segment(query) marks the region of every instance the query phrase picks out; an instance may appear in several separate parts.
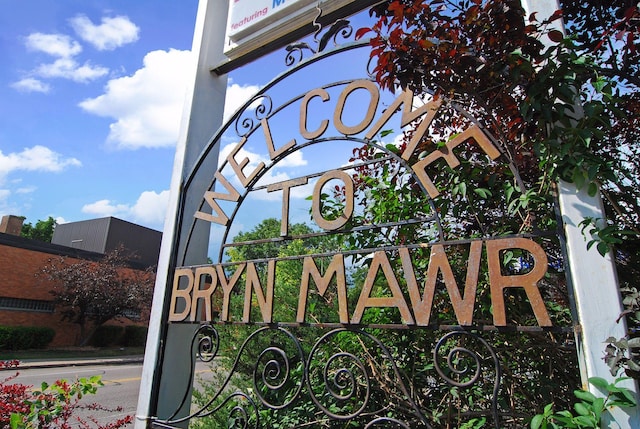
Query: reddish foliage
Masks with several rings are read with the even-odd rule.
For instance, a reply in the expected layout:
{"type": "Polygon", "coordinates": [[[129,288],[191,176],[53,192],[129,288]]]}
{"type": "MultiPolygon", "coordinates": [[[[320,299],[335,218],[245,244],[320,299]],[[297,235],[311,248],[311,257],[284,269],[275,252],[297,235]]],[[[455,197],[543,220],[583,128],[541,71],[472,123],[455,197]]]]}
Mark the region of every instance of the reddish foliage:
{"type": "MultiPolygon", "coordinates": [[[[38,429],[69,429],[74,428],[87,429],[91,428],[100,429],[116,429],[121,428],[133,422],[133,416],[129,415],[106,424],[99,423],[97,419],[90,417],[85,420],[76,415],[81,410],[123,411],[120,409],[109,409],[95,403],[87,405],[80,402],[82,394],[77,391],[77,386],[64,380],[57,380],[53,385],[57,388],[53,391],[47,390],[43,392],[33,390],[31,386],[18,383],[11,383],[19,374],[15,374],[0,381],[0,427],[10,427],[10,421],[12,414],[29,415],[33,404],[37,403],[39,408],[50,411],[60,407],[60,411],[49,414],[38,414],[38,429]]],[[[0,369],[18,368],[18,361],[0,361],[0,369]]]]}

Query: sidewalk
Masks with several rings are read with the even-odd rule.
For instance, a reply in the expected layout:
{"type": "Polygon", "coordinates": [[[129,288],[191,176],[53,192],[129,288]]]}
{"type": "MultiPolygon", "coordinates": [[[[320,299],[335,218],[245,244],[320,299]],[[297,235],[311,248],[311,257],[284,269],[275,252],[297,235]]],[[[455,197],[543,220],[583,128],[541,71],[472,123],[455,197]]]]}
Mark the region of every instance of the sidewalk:
{"type": "Polygon", "coordinates": [[[85,358],[79,359],[57,359],[45,360],[31,359],[21,360],[19,365],[16,369],[48,368],[78,366],[99,365],[111,365],[138,364],[142,364],[144,357],[143,355],[134,355],[130,356],[108,357],[85,358]]]}

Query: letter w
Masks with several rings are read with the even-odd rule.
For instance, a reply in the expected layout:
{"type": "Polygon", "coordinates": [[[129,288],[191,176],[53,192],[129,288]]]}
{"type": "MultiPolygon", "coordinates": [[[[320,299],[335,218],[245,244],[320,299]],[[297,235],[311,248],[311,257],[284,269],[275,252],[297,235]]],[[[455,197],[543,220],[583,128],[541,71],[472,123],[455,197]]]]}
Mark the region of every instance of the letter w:
{"type": "Polygon", "coordinates": [[[205,200],[215,212],[217,216],[205,212],[199,211],[194,214],[194,217],[214,223],[226,226],[229,221],[228,217],[220,207],[216,200],[217,199],[235,202],[239,201],[240,195],[238,192],[222,174],[218,170],[214,176],[225,188],[228,192],[228,194],[212,191],[206,191],[204,195],[205,200]]]}

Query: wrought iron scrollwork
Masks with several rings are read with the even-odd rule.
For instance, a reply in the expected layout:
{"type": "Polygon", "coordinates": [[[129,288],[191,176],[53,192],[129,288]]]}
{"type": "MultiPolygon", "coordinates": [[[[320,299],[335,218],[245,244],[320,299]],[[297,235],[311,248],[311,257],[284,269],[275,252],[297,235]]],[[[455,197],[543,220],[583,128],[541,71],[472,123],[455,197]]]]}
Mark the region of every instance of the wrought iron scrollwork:
{"type": "MultiPolygon", "coordinates": [[[[262,409],[285,410],[303,401],[310,401],[317,411],[313,413],[328,421],[353,421],[365,428],[432,428],[428,416],[432,410],[420,408],[441,398],[418,398],[425,390],[417,391],[408,383],[398,361],[404,358],[399,350],[393,353],[374,335],[364,329],[342,328],[330,330],[313,342],[305,358],[304,346],[296,335],[282,327],[265,326],[254,331],[245,339],[224,379],[204,405],[186,417],[156,422],[161,427],[171,427],[187,420],[221,415],[231,428],[261,428],[260,417],[262,409]],[[234,376],[251,376],[251,390],[229,392],[234,376]],[[252,364],[248,372],[247,363],[252,364]]],[[[499,428],[498,397],[501,380],[500,361],[491,346],[476,334],[465,331],[451,331],[439,338],[433,348],[433,362],[420,362],[436,370],[434,376],[429,376],[430,386],[428,390],[433,393],[453,388],[470,388],[479,383],[493,383],[490,411],[474,413],[492,417],[495,427],[499,428]],[[435,388],[443,382],[447,387],[435,388]]],[[[199,345],[198,356],[206,362],[217,356],[219,336],[215,325],[205,324],[197,330],[192,343],[199,345]]],[[[224,369],[219,366],[211,369],[219,372],[224,369]]]]}
{"type": "Polygon", "coordinates": [[[348,20],[344,19],[340,19],[332,24],[326,32],[320,38],[319,36],[323,28],[316,20],[322,15],[322,10],[317,7],[318,13],[314,19],[313,24],[317,29],[314,35],[314,40],[318,45],[316,49],[312,48],[307,42],[301,42],[293,44],[286,47],[287,53],[285,57],[285,65],[292,66],[302,61],[304,57],[304,52],[308,51],[314,54],[324,51],[333,39],[334,45],[338,45],[338,37],[345,39],[351,37],[353,30],[348,20]]]}
{"type": "Polygon", "coordinates": [[[270,96],[262,94],[255,97],[245,104],[244,110],[241,113],[236,120],[235,125],[236,134],[240,137],[244,137],[251,133],[258,125],[262,119],[266,118],[272,112],[272,100],[270,96]]]}
{"type": "Polygon", "coordinates": [[[464,331],[453,331],[446,334],[438,341],[433,350],[433,358],[436,370],[440,377],[450,385],[462,388],[468,388],[478,383],[482,378],[487,379],[487,372],[482,371],[483,367],[489,366],[493,371],[493,390],[491,400],[491,411],[496,429],[499,427],[498,398],[502,374],[500,362],[494,350],[487,342],[477,335],[464,331]],[[479,350],[486,352],[488,356],[482,356],[479,350]],[[445,361],[441,359],[446,355],[445,361]]]}
{"type": "Polygon", "coordinates": [[[218,331],[210,324],[202,324],[198,330],[195,339],[196,337],[198,343],[197,356],[202,362],[210,362],[215,358],[219,350],[219,343],[220,341],[218,331]]]}

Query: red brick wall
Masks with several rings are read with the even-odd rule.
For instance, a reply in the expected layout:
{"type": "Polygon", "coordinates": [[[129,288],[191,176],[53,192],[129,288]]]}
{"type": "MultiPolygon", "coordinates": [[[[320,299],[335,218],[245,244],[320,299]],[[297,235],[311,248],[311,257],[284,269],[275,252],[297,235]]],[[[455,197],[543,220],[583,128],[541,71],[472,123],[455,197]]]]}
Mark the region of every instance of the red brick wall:
{"type": "MultiPolygon", "coordinates": [[[[50,259],[60,257],[53,254],[6,245],[0,243],[0,296],[5,297],[52,301],[52,295],[48,292],[52,289],[52,285],[45,277],[37,275],[41,268],[47,264],[50,259]]],[[[71,346],[75,344],[80,332],[79,325],[62,321],[60,312],[56,311],[52,313],[30,311],[8,310],[0,309],[0,325],[9,326],[24,326],[51,327],[57,332],[49,347],[71,346]]],[[[133,324],[125,319],[121,321],[108,322],[110,324],[133,324]]],[[[79,260],[70,257],[66,259],[72,263],[79,260]]]]}

